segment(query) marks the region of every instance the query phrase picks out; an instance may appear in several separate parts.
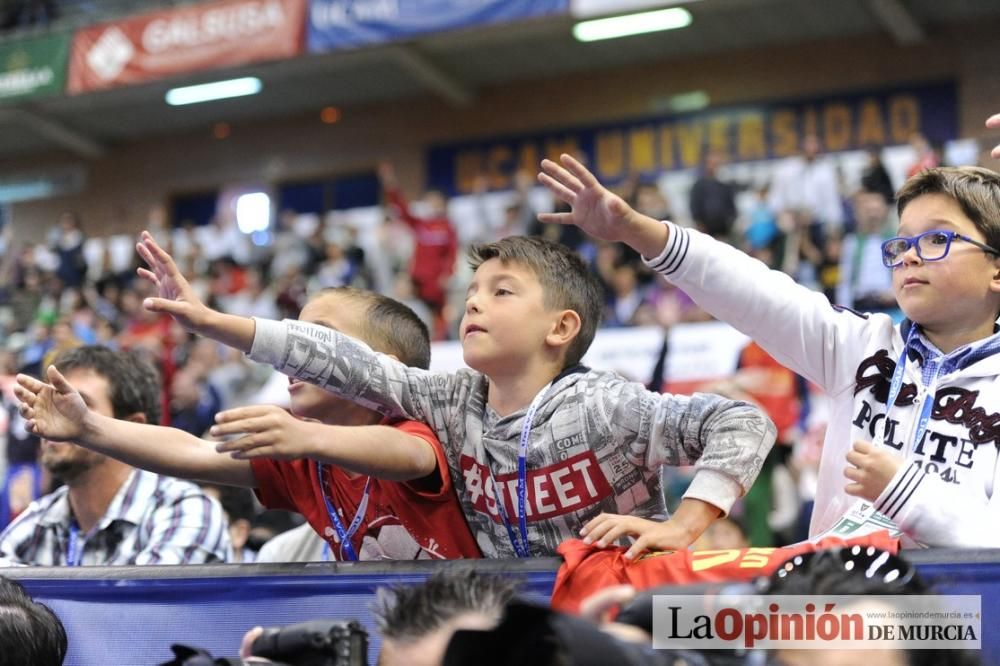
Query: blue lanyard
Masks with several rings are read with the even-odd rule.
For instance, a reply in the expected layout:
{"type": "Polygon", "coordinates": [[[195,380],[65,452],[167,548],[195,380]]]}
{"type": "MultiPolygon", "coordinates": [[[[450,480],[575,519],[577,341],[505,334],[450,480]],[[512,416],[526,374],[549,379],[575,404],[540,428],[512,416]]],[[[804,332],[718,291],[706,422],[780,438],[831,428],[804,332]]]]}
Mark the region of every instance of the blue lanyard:
{"type": "Polygon", "coordinates": [[[83,548],[80,542],[79,535],[79,529],[75,523],[71,523],[69,530],[69,534],[67,552],[67,566],[80,566],[82,561],[83,552],[83,548]]]}
{"type": "MultiPolygon", "coordinates": [[[[888,435],[889,423],[889,414],[902,388],[904,371],[907,360],[910,344],[916,333],[917,328],[914,323],[907,336],[902,352],[897,362],[891,382],[889,395],[886,405],[886,413],[883,425],[882,442],[884,444],[888,435]]],[[[919,418],[913,440],[913,444],[919,444],[929,422],[935,398],[936,381],[928,388],[928,392],[923,401],[919,418]]]]}
{"type": "Polygon", "coordinates": [[[527,501],[526,458],[534,416],[550,386],[551,382],[540,390],[531,403],[524,417],[519,443],[517,497],[518,524],[520,535],[520,541],[517,537],[500,496],[497,483],[491,466],[488,468],[493,482],[494,500],[501,518],[506,528],[511,542],[517,556],[521,558],[530,558],[529,544],[527,530],[527,501]]]}
{"type": "MultiPolygon", "coordinates": [[[[324,467],[323,463],[316,461],[317,478],[330,520],[336,530],[341,544],[341,553],[347,560],[358,561],[358,556],[350,540],[358,529],[366,513],[368,504],[371,480],[371,476],[367,477],[362,498],[355,515],[348,529],[345,530],[339,517],[323,484],[323,475],[324,467]]],[[[328,557],[328,550],[324,548],[324,557],[328,557]]]]}

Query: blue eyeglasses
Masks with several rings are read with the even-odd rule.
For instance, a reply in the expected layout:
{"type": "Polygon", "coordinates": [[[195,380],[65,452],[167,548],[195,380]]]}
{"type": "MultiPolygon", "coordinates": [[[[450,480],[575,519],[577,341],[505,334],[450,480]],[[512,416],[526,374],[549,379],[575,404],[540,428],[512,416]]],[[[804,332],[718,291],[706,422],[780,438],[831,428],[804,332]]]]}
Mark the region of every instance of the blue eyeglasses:
{"type": "Polygon", "coordinates": [[[924,261],[935,261],[943,259],[948,255],[952,241],[957,239],[968,242],[988,253],[1000,256],[1000,251],[976,240],[953,231],[931,230],[912,237],[896,237],[883,242],[881,246],[883,264],[890,269],[903,264],[903,255],[912,247],[916,247],[917,255],[924,261]]]}

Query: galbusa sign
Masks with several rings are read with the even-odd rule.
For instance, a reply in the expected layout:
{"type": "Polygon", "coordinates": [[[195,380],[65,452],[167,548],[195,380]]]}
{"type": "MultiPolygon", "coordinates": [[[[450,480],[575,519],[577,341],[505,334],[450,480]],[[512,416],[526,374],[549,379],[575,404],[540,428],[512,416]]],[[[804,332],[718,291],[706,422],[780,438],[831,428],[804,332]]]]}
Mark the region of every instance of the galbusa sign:
{"type": "Polygon", "coordinates": [[[261,61],[283,59],[298,55],[302,49],[306,0],[226,0],[126,18],[120,21],[92,26],[77,32],[73,40],[69,68],[68,91],[73,94],[137,83],[211,69],[233,67],[261,61]]]}

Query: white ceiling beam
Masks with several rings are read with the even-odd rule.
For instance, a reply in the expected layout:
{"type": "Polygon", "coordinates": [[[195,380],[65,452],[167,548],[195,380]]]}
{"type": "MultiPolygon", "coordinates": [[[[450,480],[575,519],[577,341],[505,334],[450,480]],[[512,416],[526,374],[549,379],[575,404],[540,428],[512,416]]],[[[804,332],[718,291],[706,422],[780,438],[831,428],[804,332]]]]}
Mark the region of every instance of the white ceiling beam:
{"type": "Polygon", "coordinates": [[[447,73],[423,55],[412,48],[400,45],[389,46],[390,51],[400,64],[418,79],[423,85],[443,98],[454,106],[464,108],[471,106],[475,97],[474,92],[467,87],[455,77],[447,73]]]}
{"type": "Polygon", "coordinates": [[[918,21],[906,7],[901,0],[867,0],[867,6],[869,10],[878,20],[882,26],[891,36],[898,45],[910,45],[922,42],[926,37],[926,33],[918,21]]]}

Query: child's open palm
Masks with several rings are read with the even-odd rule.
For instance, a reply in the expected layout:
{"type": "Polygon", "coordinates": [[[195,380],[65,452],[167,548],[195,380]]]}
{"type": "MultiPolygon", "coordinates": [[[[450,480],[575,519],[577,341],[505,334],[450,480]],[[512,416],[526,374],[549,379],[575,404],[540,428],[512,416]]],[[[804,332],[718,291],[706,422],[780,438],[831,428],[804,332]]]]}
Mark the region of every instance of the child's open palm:
{"type": "Polygon", "coordinates": [[[158,298],[146,298],[143,304],[146,309],[155,312],[167,312],[189,331],[197,332],[209,309],[200,300],[169,254],[158,245],[153,237],[148,231],[144,231],[136,245],[136,249],[149,268],[138,268],[138,275],[156,286],[158,298]]]}
{"type": "Polygon", "coordinates": [[[547,159],[541,162],[543,172],[537,177],[557,198],[570,205],[571,213],[546,213],[537,215],[543,223],[574,224],[592,236],[609,241],[621,241],[625,239],[631,216],[634,212],[622,198],[603,187],[586,167],[570,155],[564,153],[560,158],[561,165],[547,159]]]}
{"type": "Polygon", "coordinates": [[[53,365],[48,367],[49,384],[25,375],[17,375],[17,385],[14,389],[16,396],[21,403],[20,412],[27,422],[25,429],[43,438],[55,441],[65,441],[79,438],[83,430],[83,424],[89,410],[81,395],[61,374],[53,365]]]}

